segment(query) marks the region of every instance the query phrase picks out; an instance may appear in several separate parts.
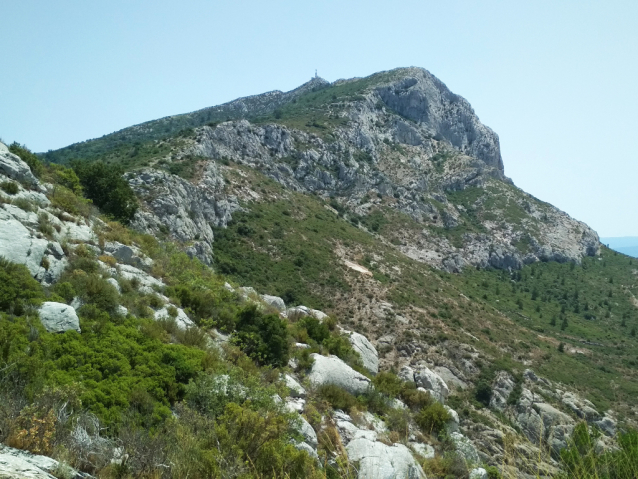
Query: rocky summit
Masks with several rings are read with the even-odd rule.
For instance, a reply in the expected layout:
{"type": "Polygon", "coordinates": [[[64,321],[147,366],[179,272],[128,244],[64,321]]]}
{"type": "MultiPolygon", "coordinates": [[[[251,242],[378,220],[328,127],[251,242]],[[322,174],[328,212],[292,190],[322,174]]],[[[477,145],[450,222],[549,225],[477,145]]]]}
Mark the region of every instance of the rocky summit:
{"type": "Polygon", "coordinates": [[[635,399],[637,389],[638,270],[633,259],[607,249],[589,226],[521,190],[507,177],[497,134],[481,122],[469,103],[423,68],[402,68],[365,77],[331,82],[316,77],[291,92],[275,91],[145,123],[38,156],[21,144],[0,145],[0,451],[0,477],[389,478],[636,477],[638,450],[635,399]]]}

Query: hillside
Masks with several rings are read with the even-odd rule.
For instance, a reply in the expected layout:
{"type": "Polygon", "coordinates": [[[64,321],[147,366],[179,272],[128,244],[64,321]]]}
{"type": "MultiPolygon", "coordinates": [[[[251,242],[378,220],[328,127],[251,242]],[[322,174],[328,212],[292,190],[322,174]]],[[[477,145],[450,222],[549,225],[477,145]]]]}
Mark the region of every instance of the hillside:
{"type": "MultiPolygon", "coordinates": [[[[40,180],[30,176],[17,157],[2,152],[3,185],[0,236],[0,255],[23,265],[38,282],[2,301],[4,337],[37,344],[37,369],[18,349],[3,354],[4,364],[20,364],[21,376],[1,379],[21,383],[17,397],[39,397],[44,411],[58,411],[52,390],[77,386],[82,408],[108,427],[109,461],[119,443],[133,459],[119,477],[184,477],[186,450],[154,442],[158,431],[192,446],[192,477],[263,477],[267,459],[238,437],[240,415],[258,414],[274,422],[263,425],[278,477],[373,477],[381,470],[390,477],[601,477],[619,464],[626,469],[612,477],[633,477],[637,467],[624,456],[634,454],[635,398],[638,388],[636,260],[603,247],[593,229],[519,189],[506,177],[497,134],[481,123],[469,103],[423,69],[405,68],[330,84],[318,78],[290,93],[270,92],[187,114],[146,123],[44,155],[52,163],[41,167],[40,180]],[[105,165],[111,170],[122,168],[126,182],[103,200],[107,208],[129,188],[140,207],[123,224],[111,221],[81,198],[91,194],[86,165],[105,165]],[[77,331],[53,334],[34,324],[28,305],[45,301],[67,305],[78,312],[77,331]],[[215,448],[196,426],[206,420],[221,442],[215,448]],[[233,441],[252,468],[230,460],[233,441]],[[301,435],[283,425],[299,421],[302,417],[301,435]],[[79,174],[76,190],[69,183],[72,170],[79,174]],[[170,460],[177,464],[161,472],[156,466],[170,460]],[[590,464],[581,456],[595,452],[597,460],[590,464]],[[270,401],[276,393],[287,412],[270,401]],[[210,404],[229,404],[223,413],[210,404]]],[[[114,466],[97,465],[75,451],[70,465],[95,474],[116,474],[114,466]]],[[[12,146],[31,166],[38,159],[12,146]]],[[[65,462],[61,448],[46,450],[65,462]]],[[[16,422],[25,409],[15,406],[16,422]]],[[[4,274],[17,274],[3,262],[4,274]]],[[[72,450],[68,437],[58,441],[72,450]]]]}

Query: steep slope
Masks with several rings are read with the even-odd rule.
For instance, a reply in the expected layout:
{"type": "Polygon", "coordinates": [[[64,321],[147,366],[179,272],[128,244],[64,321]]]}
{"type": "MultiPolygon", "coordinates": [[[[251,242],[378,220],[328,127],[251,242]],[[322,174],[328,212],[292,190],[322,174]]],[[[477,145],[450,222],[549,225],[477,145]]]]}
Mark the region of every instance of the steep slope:
{"type": "MultiPolygon", "coordinates": [[[[563,465],[556,461],[580,421],[603,432],[595,447],[605,451],[623,429],[636,424],[633,399],[638,391],[638,363],[635,356],[638,309],[635,261],[601,246],[593,229],[517,188],[505,175],[497,135],[479,121],[469,104],[424,69],[406,68],[331,84],[318,80],[295,93],[265,95],[237,100],[219,109],[241,111],[241,115],[204,125],[157,138],[152,121],[133,136],[81,144],[75,150],[88,158],[127,166],[127,178],[142,204],[130,226],[151,237],[175,244],[239,285],[249,286],[279,307],[305,305],[285,317],[292,323],[308,307],[322,310],[338,319],[342,327],[365,335],[378,350],[380,371],[397,373],[404,381],[422,384],[459,413],[459,431],[476,445],[481,462],[497,467],[506,477],[555,476],[563,465]]],[[[353,418],[333,417],[339,436],[347,448],[372,439],[347,433],[353,418]]],[[[449,444],[444,441],[433,462],[421,462],[432,477],[437,477],[435,463],[449,444]]]]}
{"type": "MultiPolygon", "coordinates": [[[[88,471],[112,471],[125,446],[131,473],[184,478],[184,471],[196,471],[195,477],[210,477],[199,454],[212,454],[214,464],[233,465],[230,478],[247,472],[236,456],[247,454],[260,468],[272,466],[272,452],[304,467],[276,477],[311,477],[314,453],[337,477],[367,479],[383,468],[398,477],[440,477],[484,474],[477,465],[506,477],[557,476],[566,465],[558,459],[577,427],[603,431],[593,442],[597,451],[613,450],[619,433],[634,423],[633,399],[637,391],[635,278],[632,260],[603,249],[599,258],[585,257],[580,264],[538,263],[516,271],[468,269],[461,274],[449,274],[407,257],[394,244],[355,225],[321,197],[292,191],[254,168],[229,162],[207,173],[219,179],[216,192],[236,199],[227,205],[189,190],[193,185],[169,173],[149,169],[133,174],[131,180],[147,178],[146,194],[178,201],[191,199],[210,207],[197,212],[215,235],[215,264],[222,277],[188,258],[167,239],[168,227],[156,237],[135,233],[115,223],[104,223],[80,198],[65,191],[60,181],[73,175],[52,165],[44,176],[55,183],[40,183],[19,159],[0,146],[0,234],[20,230],[25,234],[0,237],[0,254],[27,266],[20,274],[22,303],[12,302],[17,276],[3,282],[0,332],[8,345],[29,345],[2,350],[0,440],[36,451],[47,444],[6,433],[45,411],[55,427],[54,439],[65,448],[51,453],[88,471]],[[254,324],[242,331],[247,305],[253,303],[279,320],[294,361],[286,365],[274,350],[255,350],[260,337],[254,324]],[[251,437],[259,442],[268,430],[257,418],[279,418],[282,429],[263,438],[270,441],[267,458],[251,455],[251,437]],[[213,346],[229,339],[215,330],[221,326],[255,363],[228,345],[222,361],[213,346]],[[39,393],[34,406],[15,401],[25,384],[39,393]],[[101,438],[96,424],[121,425],[121,431],[101,438]],[[89,411],[64,412],[75,393],[89,411]],[[206,435],[221,428],[220,446],[197,434],[206,423],[206,435]],[[299,422],[302,413],[301,437],[282,425],[299,422]],[[220,416],[220,405],[231,401],[241,405],[220,416]],[[233,410],[251,423],[234,426],[233,410]],[[286,448],[291,440],[310,456],[286,448]],[[272,370],[285,374],[285,389],[272,370]],[[256,287],[232,287],[225,279],[256,287]],[[47,301],[34,313],[31,302],[47,301]],[[247,435],[225,437],[249,427],[247,435]],[[154,433],[161,424],[163,441],[154,433]],[[11,372],[18,364],[20,381],[11,372]]],[[[18,478],[25,467],[60,471],[58,462],[10,449],[0,449],[0,470],[18,478]]],[[[378,230],[396,228],[397,211],[389,207],[378,230]]],[[[21,271],[0,260],[0,275],[21,271]]],[[[176,224],[190,215],[184,208],[171,217],[176,224]]]]}

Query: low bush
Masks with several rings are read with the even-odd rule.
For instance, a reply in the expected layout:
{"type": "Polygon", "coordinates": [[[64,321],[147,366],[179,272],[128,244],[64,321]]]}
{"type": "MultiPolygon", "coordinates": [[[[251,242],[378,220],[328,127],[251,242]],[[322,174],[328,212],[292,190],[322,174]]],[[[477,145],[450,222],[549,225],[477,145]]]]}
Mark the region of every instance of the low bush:
{"type": "Polygon", "coordinates": [[[418,411],[431,405],[434,401],[428,392],[417,390],[415,383],[404,383],[400,394],[400,398],[412,411],[418,411]]]}
{"type": "Polygon", "coordinates": [[[403,381],[399,377],[392,373],[383,371],[377,374],[372,380],[373,384],[377,390],[393,398],[398,397],[402,389],[403,385],[403,381]]]}
{"type": "Polygon", "coordinates": [[[68,213],[78,216],[89,217],[91,210],[91,201],[84,198],[75,193],[66,187],[61,185],[55,185],[50,197],[52,205],[68,213]]]}
{"type": "Polygon", "coordinates": [[[434,402],[421,410],[415,417],[415,421],[423,433],[428,435],[437,434],[443,430],[446,424],[451,418],[445,407],[438,402],[434,402]]]}
{"type": "Polygon", "coordinates": [[[19,189],[18,184],[12,181],[5,181],[1,183],[0,184],[0,188],[6,193],[10,195],[14,195],[18,193],[19,189]]]}
{"type": "Polygon", "coordinates": [[[319,344],[330,337],[330,331],[326,325],[315,318],[310,316],[306,316],[297,323],[297,327],[303,328],[307,331],[309,338],[319,344]]]}
{"type": "Polygon", "coordinates": [[[101,161],[89,162],[76,160],[71,163],[72,168],[78,176],[86,197],[90,199],[104,214],[127,224],[132,220],[138,207],[137,199],[131,187],[123,177],[124,170],[119,165],[107,164],[101,161]]]}
{"type": "Polygon", "coordinates": [[[26,307],[39,304],[44,298],[41,286],[31,275],[26,266],[12,263],[0,256],[0,310],[6,312],[17,315],[24,315],[26,307]]]}
{"type": "Polygon", "coordinates": [[[317,390],[317,395],[321,400],[325,401],[334,409],[340,409],[347,412],[359,405],[356,397],[336,385],[327,384],[320,386],[317,390]]]}
{"type": "Polygon", "coordinates": [[[409,410],[399,408],[397,409],[390,409],[386,415],[386,424],[389,430],[398,433],[400,441],[405,441],[408,439],[410,431],[409,429],[411,418],[409,410]]]}
{"type": "Polygon", "coordinates": [[[289,349],[287,323],[275,314],[265,314],[258,309],[256,305],[252,304],[243,308],[237,316],[236,331],[231,342],[236,345],[258,364],[279,367],[286,365],[289,357],[289,349]]]}

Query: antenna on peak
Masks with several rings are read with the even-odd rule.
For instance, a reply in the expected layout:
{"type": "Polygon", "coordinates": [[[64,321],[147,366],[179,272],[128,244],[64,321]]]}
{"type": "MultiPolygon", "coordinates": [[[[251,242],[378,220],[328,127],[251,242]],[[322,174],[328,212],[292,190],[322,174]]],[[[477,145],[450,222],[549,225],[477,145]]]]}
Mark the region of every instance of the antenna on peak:
{"type": "Polygon", "coordinates": [[[317,69],[315,71],[315,77],[313,78],[318,78],[317,69]]]}

